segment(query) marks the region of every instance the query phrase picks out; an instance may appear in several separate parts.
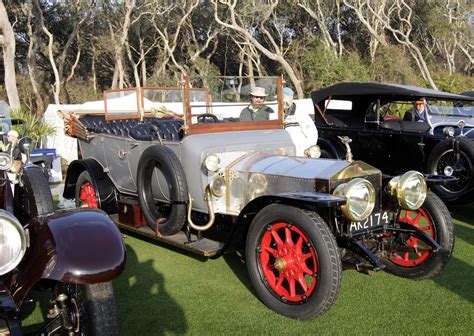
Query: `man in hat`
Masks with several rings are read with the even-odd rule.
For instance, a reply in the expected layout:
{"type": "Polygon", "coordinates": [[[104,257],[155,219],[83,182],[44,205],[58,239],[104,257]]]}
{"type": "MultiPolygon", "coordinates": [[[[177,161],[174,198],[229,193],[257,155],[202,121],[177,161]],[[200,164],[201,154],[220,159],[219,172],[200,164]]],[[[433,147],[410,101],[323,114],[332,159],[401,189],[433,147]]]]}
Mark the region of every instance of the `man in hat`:
{"type": "Polygon", "coordinates": [[[268,120],[270,119],[270,113],[274,113],[272,108],[264,104],[266,96],[265,88],[261,87],[253,87],[250,93],[250,105],[243,109],[240,114],[240,121],[268,120]]]}
{"type": "Polygon", "coordinates": [[[403,120],[407,121],[428,122],[428,117],[426,105],[426,102],[424,98],[420,98],[419,100],[415,101],[415,103],[413,107],[405,112],[403,120]]]}
{"type": "Polygon", "coordinates": [[[286,131],[287,131],[296,147],[296,156],[305,156],[305,150],[312,146],[317,144],[318,134],[315,124],[311,117],[304,111],[296,108],[296,105],[293,100],[294,93],[292,89],[288,87],[283,87],[283,104],[285,113],[284,116],[284,126],[286,131]]]}

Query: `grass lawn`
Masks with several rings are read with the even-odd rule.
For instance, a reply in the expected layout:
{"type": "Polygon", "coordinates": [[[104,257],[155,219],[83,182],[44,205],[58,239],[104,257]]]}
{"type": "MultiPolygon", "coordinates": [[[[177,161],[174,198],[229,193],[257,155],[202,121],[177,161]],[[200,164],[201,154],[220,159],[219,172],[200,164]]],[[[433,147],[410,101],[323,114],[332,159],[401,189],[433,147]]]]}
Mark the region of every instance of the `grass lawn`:
{"type": "Polygon", "coordinates": [[[237,254],[233,253],[216,260],[200,259],[176,249],[128,235],[125,241],[128,253],[128,263],[125,272],[113,282],[119,311],[119,322],[122,335],[162,335],[166,334],[219,335],[227,334],[238,335],[264,334],[299,335],[307,334],[340,335],[354,334],[379,335],[421,334],[426,335],[472,335],[474,316],[474,205],[454,210],[456,230],[456,241],[454,254],[444,271],[433,279],[422,281],[407,280],[382,272],[369,276],[352,271],[344,271],[341,291],[336,302],[326,314],[312,321],[296,321],[276,314],[264,306],[255,295],[249,281],[245,264],[237,254]]]}

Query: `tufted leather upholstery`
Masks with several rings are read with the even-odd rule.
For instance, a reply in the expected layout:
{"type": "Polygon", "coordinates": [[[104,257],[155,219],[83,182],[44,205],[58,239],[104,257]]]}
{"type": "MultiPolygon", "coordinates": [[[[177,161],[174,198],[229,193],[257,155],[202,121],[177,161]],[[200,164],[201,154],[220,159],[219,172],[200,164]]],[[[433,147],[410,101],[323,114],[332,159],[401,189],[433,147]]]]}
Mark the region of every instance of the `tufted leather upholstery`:
{"type": "Polygon", "coordinates": [[[106,121],[103,116],[86,116],[79,119],[88,131],[95,133],[103,133],[117,136],[130,137],[142,141],[158,140],[158,134],[160,138],[166,141],[178,141],[182,139],[183,135],[182,127],[183,123],[181,120],[172,119],[146,118],[141,125],[137,119],[116,120],[106,121]]]}

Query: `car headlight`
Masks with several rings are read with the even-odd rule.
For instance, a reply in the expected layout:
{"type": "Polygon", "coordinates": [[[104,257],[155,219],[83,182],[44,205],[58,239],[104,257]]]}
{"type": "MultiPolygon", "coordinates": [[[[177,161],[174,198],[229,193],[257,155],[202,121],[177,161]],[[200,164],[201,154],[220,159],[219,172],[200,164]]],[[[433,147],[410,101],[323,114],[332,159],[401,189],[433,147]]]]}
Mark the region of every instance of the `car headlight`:
{"type": "Polygon", "coordinates": [[[423,204],[427,193],[427,187],[425,179],[423,175],[416,171],[409,171],[400,176],[397,176],[391,179],[388,185],[388,191],[391,196],[395,197],[402,208],[406,210],[416,210],[423,204]]]}
{"type": "Polygon", "coordinates": [[[248,183],[248,187],[249,199],[253,199],[261,195],[266,191],[268,184],[268,182],[265,175],[259,173],[255,173],[250,176],[248,183]]]}
{"type": "Polygon", "coordinates": [[[341,206],[341,208],[345,216],[352,221],[361,221],[367,218],[373,211],[375,204],[375,190],[372,184],[368,180],[361,178],[355,178],[349,182],[338,185],[332,194],[346,197],[347,200],[345,205],[341,206]]]}
{"type": "Polygon", "coordinates": [[[12,164],[12,160],[10,155],[6,153],[2,152],[1,154],[0,152],[0,170],[4,170],[2,171],[8,170],[11,168],[12,164]]]}
{"type": "Polygon", "coordinates": [[[225,192],[226,188],[226,184],[224,178],[221,176],[217,176],[210,184],[210,190],[213,195],[217,197],[221,197],[225,192]]]}
{"type": "Polygon", "coordinates": [[[3,210],[0,210],[0,275],[8,273],[18,265],[24,256],[27,246],[28,237],[27,233],[17,219],[9,213],[3,210]]]}
{"type": "Polygon", "coordinates": [[[454,135],[455,131],[453,127],[444,127],[443,130],[443,135],[451,137],[455,136],[454,135]]]}
{"type": "Polygon", "coordinates": [[[319,158],[321,155],[321,151],[319,146],[317,145],[313,145],[305,149],[304,153],[306,157],[315,158],[319,158]]]}
{"type": "Polygon", "coordinates": [[[215,154],[209,154],[205,159],[204,164],[205,168],[209,171],[214,172],[218,171],[220,167],[220,161],[219,157],[215,154]]]}

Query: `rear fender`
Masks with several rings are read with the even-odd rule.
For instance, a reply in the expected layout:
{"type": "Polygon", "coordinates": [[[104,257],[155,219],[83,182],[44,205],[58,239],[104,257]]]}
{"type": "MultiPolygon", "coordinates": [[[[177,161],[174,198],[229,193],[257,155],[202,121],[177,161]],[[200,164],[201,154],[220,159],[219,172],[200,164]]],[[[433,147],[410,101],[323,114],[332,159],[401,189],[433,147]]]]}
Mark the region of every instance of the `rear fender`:
{"type": "Polygon", "coordinates": [[[90,284],[110,281],[123,272],[126,262],[126,251],[119,230],[109,217],[101,210],[82,208],[58,211],[52,214],[34,218],[29,224],[31,245],[22,261],[10,279],[9,287],[16,302],[21,302],[36,283],[43,279],[76,284],[90,284]]]}
{"type": "Polygon", "coordinates": [[[104,169],[96,160],[88,158],[90,159],[79,160],[75,160],[69,165],[65,181],[65,185],[63,195],[64,198],[71,199],[75,198],[76,183],[79,176],[83,171],[88,171],[91,178],[92,183],[96,189],[97,195],[99,202],[99,207],[108,213],[117,213],[117,192],[114,185],[104,170],[104,169]]]}

